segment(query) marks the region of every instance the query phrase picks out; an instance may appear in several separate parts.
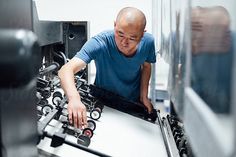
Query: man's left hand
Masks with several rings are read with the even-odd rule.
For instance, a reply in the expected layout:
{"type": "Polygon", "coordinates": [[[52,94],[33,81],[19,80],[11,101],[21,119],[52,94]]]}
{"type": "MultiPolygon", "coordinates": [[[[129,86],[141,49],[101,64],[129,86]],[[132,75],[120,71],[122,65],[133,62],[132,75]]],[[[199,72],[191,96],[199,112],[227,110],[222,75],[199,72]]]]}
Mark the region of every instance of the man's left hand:
{"type": "Polygon", "coordinates": [[[147,109],[149,114],[152,112],[153,108],[153,106],[150,100],[146,97],[140,100],[147,109]]]}

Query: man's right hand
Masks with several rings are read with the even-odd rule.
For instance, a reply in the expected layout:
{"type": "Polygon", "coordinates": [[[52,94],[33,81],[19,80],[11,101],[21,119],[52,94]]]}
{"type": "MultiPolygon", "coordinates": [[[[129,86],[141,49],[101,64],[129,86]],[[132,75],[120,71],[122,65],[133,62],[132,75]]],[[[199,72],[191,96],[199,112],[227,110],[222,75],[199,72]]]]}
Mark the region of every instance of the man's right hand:
{"type": "Polygon", "coordinates": [[[74,97],[69,99],[69,102],[67,107],[69,116],[69,120],[70,124],[73,124],[74,126],[74,127],[82,129],[86,127],[87,127],[87,114],[85,105],[81,102],[79,95],[78,97],[74,97]]]}

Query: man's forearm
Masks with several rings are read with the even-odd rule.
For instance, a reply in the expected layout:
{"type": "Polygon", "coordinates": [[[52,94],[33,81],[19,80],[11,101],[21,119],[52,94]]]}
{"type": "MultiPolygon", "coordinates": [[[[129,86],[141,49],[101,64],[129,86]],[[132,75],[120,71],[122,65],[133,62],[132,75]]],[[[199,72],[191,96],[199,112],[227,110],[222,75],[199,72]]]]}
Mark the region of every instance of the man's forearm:
{"type": "Polygon", "coordinates": [[[143,99],[145,96],[147,99],[148,95],[148,92],[149,82],[151,74],[151,65],[152,64],[148,63],[145,62],[142,67],[141,80],[140,96],[140,99],[143,99]]]}
{"type": "Polygon", "coordinates": [[[63,65],[61,69],[59,70],[58,75],[60,79],[61,83],[61,87],[62,87],[65,93],[69,100],[74,97],[80,98],[79,93],[76,88],[74,78],[74,74],[81,70],[85,65],[86,67],[86,63],[80,59],[76,58],[72,58],[67,64],[63,65]]]}
{"type": "Polygon", "coordinates": [[[62,87],[69,101],[72,97],[80,97],[75,85],[74,76],[74,72],[70,69],[67,67],[63,66],[58,73],[58,75],[60,79],[61,83],[61,87],[62,87]]]}

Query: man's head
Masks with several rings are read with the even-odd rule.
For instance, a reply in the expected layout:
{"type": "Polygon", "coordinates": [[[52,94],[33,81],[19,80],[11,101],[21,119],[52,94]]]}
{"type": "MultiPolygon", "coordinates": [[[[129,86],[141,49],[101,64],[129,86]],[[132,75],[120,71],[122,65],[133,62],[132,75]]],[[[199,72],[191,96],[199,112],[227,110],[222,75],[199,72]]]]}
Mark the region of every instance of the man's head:
{"type": "Polygon", "coordinates": [[[125,56],[133,56],[135,53],[138,45],[140,41],[143,36],[144,32],[145,32],[146,20],[145,16],[143,12],[136,8],[130,7],[125,7],[127,8],[123,8],[118,14],[116,20],[114,24],[115,34],[115,41],[118,48],[125,56]]]}

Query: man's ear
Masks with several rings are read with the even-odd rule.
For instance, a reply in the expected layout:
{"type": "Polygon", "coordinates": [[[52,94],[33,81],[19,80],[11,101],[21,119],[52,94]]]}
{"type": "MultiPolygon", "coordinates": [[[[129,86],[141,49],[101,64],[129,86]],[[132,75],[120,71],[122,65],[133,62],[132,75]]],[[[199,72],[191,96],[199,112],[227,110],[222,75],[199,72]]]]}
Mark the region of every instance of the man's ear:
{"type": "Polygon", "coordinates": [[[145,32],[147,31],[145,29],[142,33],[141,38],[143,37],[145,32]]]}
{"type": "Polygon", "coordinates": [[[142,38],[143,37],[145,32],[147,31],[145,29],[142,34],[142,38]]]}

